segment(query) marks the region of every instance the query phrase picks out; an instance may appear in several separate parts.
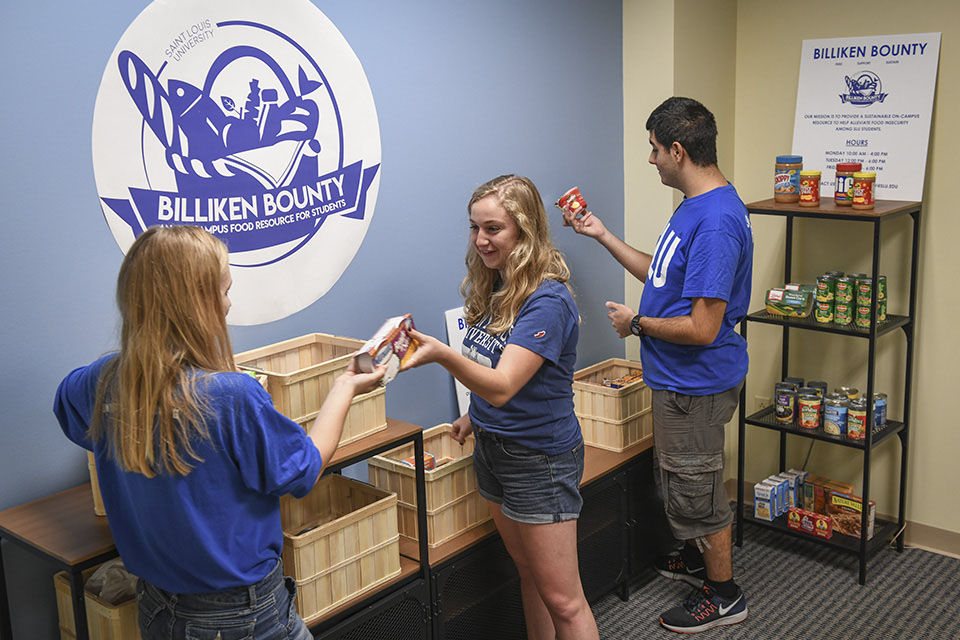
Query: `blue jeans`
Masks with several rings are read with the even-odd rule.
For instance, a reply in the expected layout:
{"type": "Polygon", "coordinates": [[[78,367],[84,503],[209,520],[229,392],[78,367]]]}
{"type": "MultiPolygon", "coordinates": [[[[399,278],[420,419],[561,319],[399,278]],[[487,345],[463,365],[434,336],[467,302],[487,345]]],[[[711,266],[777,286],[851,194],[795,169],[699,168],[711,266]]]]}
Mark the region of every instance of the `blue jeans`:
{"type": "Polygon", "coordinates": [[[292,579],[283,575],[282,566],[278,560],[276,567],[263,579],[252,586],[236,588],[209,594],[171,594],[141,579],[137,586],[139,624],[142,640],[312,640],[312,636],[297,612],[294,603],[296,585],[292,579]]]}
{"type": "Polygon", "coordinates": [[[503,514],[514,521],[529,524],[549,524],[578,519],[583,503],[579,488],[583,473],[584,457],[584,445],[582,441],[570,451],[555,455],[547,455],[474,426],[476,441],[473,457],[479,492],[486,500],[499,504],[503,514]]]}

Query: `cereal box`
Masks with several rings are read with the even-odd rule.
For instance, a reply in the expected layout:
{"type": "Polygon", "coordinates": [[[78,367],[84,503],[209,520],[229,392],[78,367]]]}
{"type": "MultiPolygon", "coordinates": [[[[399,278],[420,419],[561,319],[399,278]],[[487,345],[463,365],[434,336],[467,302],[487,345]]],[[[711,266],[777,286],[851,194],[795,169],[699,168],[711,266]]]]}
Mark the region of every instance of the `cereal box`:
{"type": "Polygon", "coordinates": [[[419,344],[408,334],[408,330],[415,329],[411,314],[389,318],[368,341],[362,346],[354,357],[358,371],[373,372],[377,365],[384,364],[388,368],[383,379],[384,384],[388,383],[394,379],[399,371],[400,366],[406,362],[415,351],[419,344]]]}

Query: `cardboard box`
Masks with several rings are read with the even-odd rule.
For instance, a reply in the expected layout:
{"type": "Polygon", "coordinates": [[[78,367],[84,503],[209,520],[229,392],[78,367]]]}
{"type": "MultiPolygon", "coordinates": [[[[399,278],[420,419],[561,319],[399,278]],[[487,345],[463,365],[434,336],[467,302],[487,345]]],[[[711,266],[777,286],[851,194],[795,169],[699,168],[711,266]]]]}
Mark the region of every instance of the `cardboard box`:
{"type": "MultiPolygon", "coordinates": [[[[860,538],[863,503],[862,498],[851,493],[829,491],[827,501],[827,513],[833,520],[833,527],[836,532],[856,538],[860,538]]],[[[870,500],[868,507],[867,540],[871,539],[874,535],[875,525],[875,502],[870,500]]]]}
{"type": "Polygon", "coordinates": [[[768,521],[773,521],[776,516],[776,509],[775,505],[776,499],[776,487],[771,483],[765,481],[754,485],[754,506],[755,510],[754,515],[756,519],[768,521]]]}
{"type": "Polygon", "coordinates": [[[832,518],[823,514],[819,514],[795,507],[788,511],[788,527],[797,530],[829,540],[832,536],[832,518]]]}

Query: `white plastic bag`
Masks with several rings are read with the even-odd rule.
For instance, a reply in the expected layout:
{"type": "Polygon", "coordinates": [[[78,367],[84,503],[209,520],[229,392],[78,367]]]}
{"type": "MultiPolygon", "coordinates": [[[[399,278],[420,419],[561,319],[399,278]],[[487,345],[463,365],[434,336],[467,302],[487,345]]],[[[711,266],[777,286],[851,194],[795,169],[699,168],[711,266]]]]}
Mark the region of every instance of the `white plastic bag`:
{"type": "Polygon", "coordinates": [[[125,568],[120,558],[116,558],[103,564],[90,576],[85,584],[85,590],[91,592],[112,605],[116,605],[135,597],[136,591],[137,577],[129,573],[125,568]]]}

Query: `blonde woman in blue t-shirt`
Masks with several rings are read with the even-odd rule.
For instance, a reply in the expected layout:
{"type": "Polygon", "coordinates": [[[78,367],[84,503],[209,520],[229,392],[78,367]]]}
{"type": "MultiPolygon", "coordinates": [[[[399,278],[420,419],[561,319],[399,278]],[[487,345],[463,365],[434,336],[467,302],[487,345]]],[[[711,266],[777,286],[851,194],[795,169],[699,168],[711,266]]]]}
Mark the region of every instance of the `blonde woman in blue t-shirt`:
{"type": "Polygon", "coordinates": [[[552,246],[541,196],[530,179],[506,174],[479,186],[469,201],[470,244],[466,258],[468,273],[461,286],[468,329],[460,353],[428,335],[412,332],[421,344],[405,369],[437,361],[472,391],[469,413],[454,421],[454,435],[461,443],[471,431],[476,435],[474,462],[480,494],[486,499],[499,532],[518,569],[528,639],[598,639],[597,626],[583,592],[578,570],[576,524],[582,504],[579,487],[583,472],[584,446],[574,409],[572,388],[579,320],[577,308],[566,283],[570,273],[561,253],[552,246]]]}

